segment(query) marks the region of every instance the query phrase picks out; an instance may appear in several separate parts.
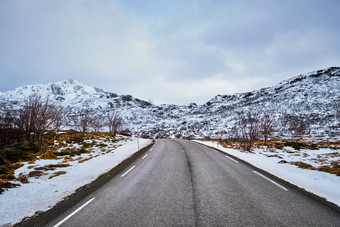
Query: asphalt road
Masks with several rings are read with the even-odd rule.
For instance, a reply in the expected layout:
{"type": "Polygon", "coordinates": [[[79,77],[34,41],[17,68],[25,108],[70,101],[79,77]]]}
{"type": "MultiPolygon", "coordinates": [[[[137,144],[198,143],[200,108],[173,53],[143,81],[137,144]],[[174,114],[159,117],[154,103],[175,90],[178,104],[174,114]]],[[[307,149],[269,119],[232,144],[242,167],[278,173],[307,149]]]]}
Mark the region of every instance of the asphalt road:
{"type": "Polygon", "coordinates": [[[52,222],[47,226],[179,226],[340,226],[340,213],[314,200],[293,188],[281,185],[263,176],[247,165],[237,162],[214,150],[194,142],[183,140],[157,140],[155,145],[146,154],[136,161],[121,174],[117,176],[52,222]]]}

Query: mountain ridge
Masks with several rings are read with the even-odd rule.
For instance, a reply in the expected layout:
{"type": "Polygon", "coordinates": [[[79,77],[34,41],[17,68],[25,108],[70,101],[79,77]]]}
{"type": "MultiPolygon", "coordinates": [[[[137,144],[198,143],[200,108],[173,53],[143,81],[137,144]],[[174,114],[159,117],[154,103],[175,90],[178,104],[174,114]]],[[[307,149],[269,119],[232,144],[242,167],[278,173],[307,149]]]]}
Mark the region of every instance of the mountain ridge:
{"type": "Polygon", "coordinates": [[[312,135],[318,137],[339,137],[340,81],[340,67],[330,67],[325,69],[302,74],[283,81],[273,86],[243,93],[238,93],[231,95],[218,95],[202,105],[192,103],[188,105],[179,105],[169,104],[155,105],[149,102],[127,95],[121,95],[98,88],[92,87],[72,79],[64,81],[44,84],[22,86],[8,91],[0,93],[0,110],[8,109],[19,109],[23,102],[30,94],[37,93],[43,97],[48,97],[51,101],[65,109],[66,117],[66,124],[71,125],[69,116],[81,113],[84,109],[92,109],[105,123],[105,116],[109,111],[116,110],[121,114],[130,130],[139,132],[146,137],[206,137],[213,136],[217,130],[224,134],[230,134],[234,126],[238,112],[246,112],[259,113],[268,112],[277,118],[277,127],[276,136],[291,136],[293,119],[301,118],[309,124],[310,130],[305,136],[312,135]]]}

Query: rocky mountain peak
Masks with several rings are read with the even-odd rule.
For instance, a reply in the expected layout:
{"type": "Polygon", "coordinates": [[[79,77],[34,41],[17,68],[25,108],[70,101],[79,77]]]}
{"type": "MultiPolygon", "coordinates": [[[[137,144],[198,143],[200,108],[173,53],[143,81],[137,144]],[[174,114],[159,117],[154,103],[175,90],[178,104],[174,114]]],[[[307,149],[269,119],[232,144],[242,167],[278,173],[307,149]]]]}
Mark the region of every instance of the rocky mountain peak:
{"type": "Polygon", "coordinates": [[[221,134],[228,135],[235,125],[238,112],[269,113],[276,117],[277,130],[275,135],[282,136],[290,136],[294,125],[298,119],[308,125],[309,129],[305,134],[317,137],[339,137],[340,125],[340,67],[331,67],[326,69],[315,71],[297,76],[281,82],[274,86],[260,89],[255,91],[230,95],[218,95],[203,105],[191,104],[187,106],[169,105],[155,105],[146,101],[135,98],[130,95],[120,95],[89,86],[75,80],[68,80],[54,83],[23,86],[0,94],[0,111],[6,109],[19,109],[23,104],[23,100],[35,92],[43,97],[49,97],[51,101],[64,108],[66,125],[69,121],[69,116],[81,113],[86,109],[94,110],[96,116],[103,121],[105,127],[106,113],[115,110],[124,118],[126,127],[133,131],[138,131],[143,135],[149,137],[198,137],[213,136],[218,129],[221,134]]]}

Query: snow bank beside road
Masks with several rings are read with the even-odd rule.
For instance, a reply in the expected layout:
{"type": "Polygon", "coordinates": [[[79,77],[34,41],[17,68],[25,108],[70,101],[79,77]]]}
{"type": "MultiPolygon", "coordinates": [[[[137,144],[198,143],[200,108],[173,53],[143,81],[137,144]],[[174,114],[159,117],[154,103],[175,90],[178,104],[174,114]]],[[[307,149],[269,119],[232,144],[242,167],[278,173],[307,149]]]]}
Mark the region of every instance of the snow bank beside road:
{"type": "MultiPolygon", "coordinates": [[[[314,170],[302,169],[294,165],[288,164],[278,164],[282,159],[275,157],[268,157],[258,152],[253,153],[249,153],[241,152],[238,150],[230,148],[225,148],[219,145],[219,149],[228,154],[230,154],[272,174],[312,193],[324,198],[340,207],[340,177],[333,174],[328,173],[314,170]]],[[[216,148],[217,146],[216,142],[196,141],[196,142],[212,147],[216,148]]]]}
{"type": "MultiPolygon", "coordinates": [[[[7,224],[14,224],[21,221],[25,217],[33,216],[38,211],[45,211],[52,207],[67,196],[75,192],[76,189],[91,182],[101,175],[107,172],[132,155],[138,150],[136,139],[126,141],[122,141],[120,146],[109,153],[105,153],[98,151],[98,156],[84,162],[80,163],[76,161],[70,163],[71,165],[65,168],[59,169],[67,173],[48,180],[48,176],[42,176],[36,179],[34,178],[29,178],[30,183],[24,184],[17,188],[9,189],[0,195],[0,212],[1,216],[0,221],[0,226],[7,224]]],[[[34,164],[55,164],[61,161],[59,160],[39,160],[34,164]]],[[[139,139],[140,147],[142,148],[152,143],[152,140],[146,139],[139,139]]],[[[21,168],[15,171],[17,172],[27,171],[27,162],[24,167],[21,168]]]]}

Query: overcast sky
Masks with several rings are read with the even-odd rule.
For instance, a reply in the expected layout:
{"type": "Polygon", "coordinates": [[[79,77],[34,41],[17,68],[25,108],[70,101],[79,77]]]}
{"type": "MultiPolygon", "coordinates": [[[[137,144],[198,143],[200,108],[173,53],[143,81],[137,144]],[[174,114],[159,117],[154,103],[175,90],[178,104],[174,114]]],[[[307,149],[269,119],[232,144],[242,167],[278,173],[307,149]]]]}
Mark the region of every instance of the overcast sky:
{"type": "Polygon", "coordinates": [[[340,0],[334,0],[153,0],[0,0],[0,91],[6,91],[22,85],[62,81],[71,78],[87,84],[120,94],[129,94],[146,100],[151,99],[157,104],[165,103],[186,104],[193,102],[204,103],[218,94],[231,94],[249,91],[274,85],[282,80],[311,71],[340,65],[340,0]]]}

